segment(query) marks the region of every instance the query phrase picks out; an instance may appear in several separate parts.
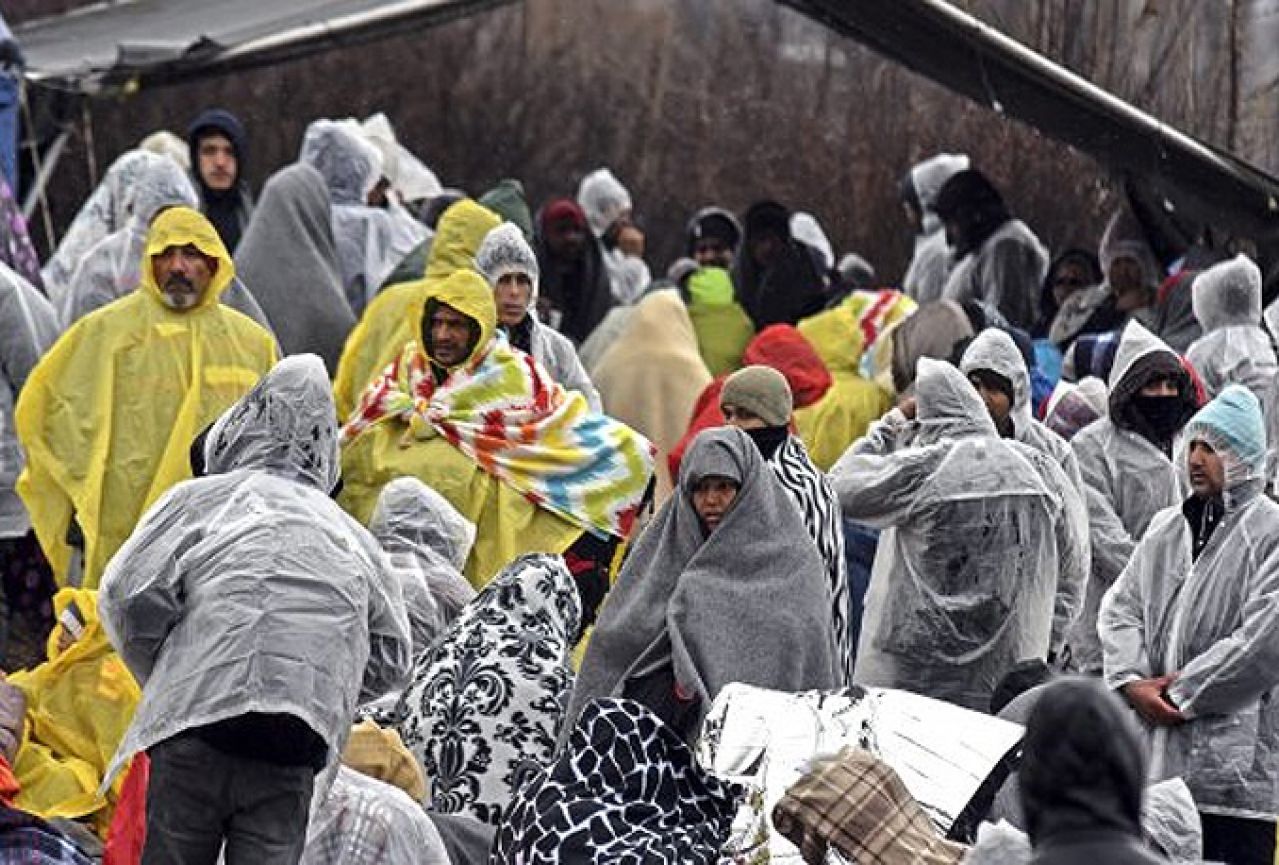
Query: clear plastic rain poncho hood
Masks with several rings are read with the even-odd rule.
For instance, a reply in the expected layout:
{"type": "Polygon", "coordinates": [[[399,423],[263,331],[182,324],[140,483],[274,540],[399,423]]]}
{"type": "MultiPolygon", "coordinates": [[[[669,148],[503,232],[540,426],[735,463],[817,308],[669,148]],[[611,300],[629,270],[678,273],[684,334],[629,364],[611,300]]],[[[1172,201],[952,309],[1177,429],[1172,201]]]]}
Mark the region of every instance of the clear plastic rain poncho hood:
{"type": "Polygon", "coordinates": [[[1089,673],[1101,668],[1102,659],[1097,630],[1097,616],[1102,597],[1125,566],[1156,513],[1181,501],[1181,482],[1170,458],[1146,437],[1130,428],[1132,413],[1131,400],[1151,370],[1166,371],[1180,370],[1178,359],[1165,344],[1137,322],[1130,322],[1123,332],[1109,379],[1108,414],[1078,432],[1071,441],[1086,488],[1093,564],[1082,613],[1069,638],[1075,669],[1089,673]]]}
{"type": "Polygon", "coordinates": [[[14,405],[29,376],[42,356],[57,340],[60,330],[54,309],[40,292],[7,265],[0,263],[0,538],[22,537],[32,527],[25,508],[14,488],[25,461],[14,423],[14,405]]]}
{"type": "Polygon", "coordinates": [[[427,229],[408,218],[397,218],[398,211],[369,206],[366,198],[384,175],[381,154],[365,137],[355,120],[336,121],[322,119],[312,122],[307,128],[299,160],[315,167],[325,179],[333,207],[332,218],[345,294],[354,312],[358,315],[401,260],[428,235],[427,229]]]}
{"type": "Polygon", "coordinates": [[[1019,660],[1044,656],[1060,642],[1075,613],[1088,565],[1085,522],[1069,479],[1052,459],[1020,443],[999,439],[981,398],[960,372],[945,362],[921,358],[916,383],[917,419],[912,422],[894,408],[839,460],[829,476],[847,518],[883,529],[873,569],[854,677],[859,684],[898,687],[985,712],[999,679],[1019,660]]]}
{"type": "Polygon", "coordinates": [[[589,226],[596,237],[602,236],[621,217],[630,213],[632,209],[632,200],[629,191],[608,168],[600,168],[586,175],[580,182],[577,194],[577,201],[585,213],[589,226]]]}
{"type": "Polygon", "coordinates": [[[827,271],[831,270],[835,264],[834,250],[828,236],[815,216],[806,212],[798,211],[791,214],[790,221],[791,236],[818,251],[827,271]]]}
{"type": "Polygon", "coordinates": [[[389,557],[393,569],[400,578],[412,630],[415,657],[420,655],[475,595],[475,591],[460,573],[475,538],[475,527],[438,493],[415,478],[403,476],[386,485],[380,494],[368,527],[389,557]]]}
{"type": "Polygon", "coordinates": [[[1151,779],[1184,778],[1201,812],[1273,820],[1279,758],[1279,506],[1262,494],[1260,482],[1245,478],[1232,487],[1230,474],[1243,475],[1242,465],[1258,465],[1260,418],[1256,401],[1244,388],[1230,388],[1197,415],[1188,434],[1217,441],[1228,471],[1223,516],[1196,558],[1194,554],[1195,533],[1188,515],[1189,505],[1168,508],[1156,515],[1121,574],[1102,601],[1099,619],[1106,685],[1115,690],[1135,680],[1177,673],[1165,693],[1187,722],[1149,730],[1152,758],[1151,779]]]}
{"type": "Polygon", "coordinates": [[[1262,478],[1266,464],[1267,448],[1266,432],[1260,403],[1253,393],[1240,385],[1231,385],[1196,414],[1187,425],[1181,438],[1186,450],[1196,441],[1206,443],[1222,461],[1225,475],[1225,487],[1227,491],[1262,478]]]}
{"type": "Polygon", "coordinates": [[[1279,370],[1279,363],[1269,337],[1261,326],[1262,304],[1262,277],[1257,265],[1241,254],[1228,261],[1217,264],[1196,276],[1191,288],[1194,313],[1205,333],[1187,349],[1186,357],[1199,374],[1210,397],[1218,394],[1230,383],[1245,385],[1261,400],[1266,398],[1279,370]]]}
{"type": "Polygon", "coordinates": [[[285,359],[212,427],[204,449],[210,475],[177,485],[150,510],[114,558],[103,580],[98,606],[112,642],[144,689],[142,702],[115,760],[117,767],[133,754],[187,729],[254,712],[288,713],[304,721],[336,752],[341,750],[359,699],[377,696],[403,683],[411,666],[409,627],[399,586],[375,540],[337,507],[328,494],[337,478],[336,419],[324,366],[316,355],[301,355],[285,359]]]}
{"type": "Polygon", "coordinates": [[[276,360],[274,339],[265,329],[219,302],[234,278],[234,265],[212,225],[200,213],[182,206],[166,210],[152,223],[145,252],[150,257],[172,246],[193,245],[219,265],[197,307],[181,313],[164,304],[151,267],[142,270],[139,289],[69,329],[40,361],[19,399],[14,419],[29,462],[18,484],[43,548],[60,581],[71,578],[72,553],[67,534],[74,518],[84,537],[83,586],[93,588],[111,556],[131,532],[142,513],[174,484],[190,476],[189,447],[195,436],[252,387],[276,360]]]}
{"type": "Polygon", "coordinates": [[[949,268],[949,252],[942,223],[933,209],[938,194],[949,178],[971,167],[967,155],[939,154],[916,165],[909,172],[908,179],[922,215],[922,231],[915,237],[914,253],[902,283],[903,291],[919,303],[936,300],[941,297],[949,268]]]}
{"type": "Polygon", "coordinates": [[[438,196],[444,189],[433,171],[399,142],[391,123],[384,113],[378,112],[361,123],[361,130],[366,139],[378,149],[382,157],[383,173],[393,188],[405,202],[423,201],[438,196]]]}
{"type": "Polygon", "coordinates": [[[128,195],[153,154],[142,150],[129,150],[114,161],[97,187],[81,207],[56,250],[42,271],[48,297],[55,307],[59,305],[74,273],[85,253],[104,237],[125,227],[129,216],[128,195]]]}
{"type": "Polygon", "coordinates": [[[977,335],[961,357],[960,368],[966,375],[978,370],[989,370],[1012,382],[1013,392],[1011,411],[1015,439],[1053,458],[1062,468],[1077,490],[1082,494],[1083,484],[1076,458],[1068,443],[1057,434],[1034,418],[1032,410],[1030,376],[1023,356],[1010,335],[1001,329],[988,328],[977,335]]]}
{"type": "Polygon", "coordinates": [[[142,267],[149,266],[142,255],[151,221],[166,207],[181,206],[198,209],[199,198],[188,176],[173,160],[147,152],[139,154],[131,184],[124,194],[128,216],[124,226],[101,239],[85,252],[57,306],[63,328],[68,327],[83,316],[137,289],[142,267]]]}

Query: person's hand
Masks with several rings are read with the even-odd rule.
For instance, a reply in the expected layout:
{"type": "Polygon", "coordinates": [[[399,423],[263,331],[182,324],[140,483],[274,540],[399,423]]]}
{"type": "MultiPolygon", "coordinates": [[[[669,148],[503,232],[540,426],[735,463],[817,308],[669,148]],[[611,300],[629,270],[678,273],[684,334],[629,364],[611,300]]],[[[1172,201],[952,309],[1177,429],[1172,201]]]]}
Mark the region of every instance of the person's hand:
{"type": "Polygon", "coordinates": [[[1120,689],[1130,705],[1149,723],[1156,726],[1173,726],[1186,722],[1186,717],[1163,696],[1166,689],[1176,679],[1176,673],[1149,679],[1136,680],[1125,685],[1120,689]]]}
{"type": "Polygon", "coordinates": [[[917,413],[917,401],[915,397],[906,397],[899,402],[897,407],[908,420],[915,420],[917,413]]]}

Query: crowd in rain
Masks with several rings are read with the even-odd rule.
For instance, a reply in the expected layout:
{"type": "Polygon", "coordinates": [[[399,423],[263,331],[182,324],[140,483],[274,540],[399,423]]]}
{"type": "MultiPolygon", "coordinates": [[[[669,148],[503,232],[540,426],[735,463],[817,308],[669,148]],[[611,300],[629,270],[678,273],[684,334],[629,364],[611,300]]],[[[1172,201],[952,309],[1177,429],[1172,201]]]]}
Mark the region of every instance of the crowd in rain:
{"type": "Polygon", "coordinates": [[[215,107],[116,156],[43,262],[8,187],[0,188],[0,566],[4,599],[0,729],[0,861],[160,865],[679,863],[1275,863],[1279,803],[1279,458],[1279,305],[1264,308],[1263,274],[1242,243],[1169,244],[1149,212],[1124,198],[1104,225],[1078,226],[1099,248],[1048,249],[973,158],[937,153],[893,177],[915,246],[904,273],[877,267],[875,250],[837,250],[815,214],[765,196],[741,212],[694,201],[674,262],[653,260],[644,205],[607,166],[546,201],[530,201],[519,177],[464,191],[447,185],[401,141],[387,116],[311,121],[290,163],[250,189],[251,128],[215,107]]]}

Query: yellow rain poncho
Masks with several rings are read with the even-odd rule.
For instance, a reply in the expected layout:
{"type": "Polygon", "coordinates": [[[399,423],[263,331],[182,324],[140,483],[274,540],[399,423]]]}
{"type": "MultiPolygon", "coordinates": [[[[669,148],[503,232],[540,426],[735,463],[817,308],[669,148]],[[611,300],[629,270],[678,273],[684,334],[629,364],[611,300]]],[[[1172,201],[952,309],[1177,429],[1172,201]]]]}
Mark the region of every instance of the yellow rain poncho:
{"type": "Polygon", "coordinates": [[[355,407],[365,387],[399,356],[406,344],[418,338],[413,328],[420,318],[427,290],[459,269],[474,268],[474,258],[486,234],[501,223],[500,217],[470,199],[465,199],[449,207],[441,218],[432,245],[424,279],[391,286],[375,297],[346,341],[334,380],[334,394],[340,420],[345,421],[355,407]]]}
{"type": "Polygon", "coordinates": [[[895,291],[855,291],[840,305],[800,322],[798,329],[813,346],[831,374],[832,386],[819,401],[794,413],[796,426],[814,464],[827,472],[851,444],[863,435],[868,427],[892,406],[891,394],[858,373],[862,354],[879,333],[913,311],[914,303],[895,291]]]}
{"type": "Polygon", "coordinates": [[[343,491],[338,501],[359,520],[367,523],[383,486],[399,476],[414,476],[440,494],[479,530],[464,573],[479,588],[519,555],[530,552],[562,553],[585,531],[625,539],[631,532],[652,468],[652,445],[621,423],[590,411],[582,395],[566,392],[530,357],[495,339],[496,311],[489,285],[474,272],[461,271],[425,290],[425,297],[453,307],[479,324],[479,335],[470,356],[452,368],[442,382],[417,342],[409,343],[383,376],[369,386],[343,432],[343,491]]]}
{"type": "Polygon", "coordinates": [[[234,276],[234,264],[210,223],[196,211],[179,206],[161,213],[149,231],[140,289],[76,322],[57,342],[31,373],[16,407],[15,424],[29,461],[16,486],[60,583],[66,585],[72,550],[66,539],[73,516],[84,535],[84,587],[95,588],[107,562],[132,531],[141,514],[171,486],[190,476],[189,449],[194,437],[248,390],[275,363],[275,338],[248,317],[217,302],[234,276]],[[219,264],[201,302],[186,313],[165,307],[150,265],[151,258],[168,247],[192,244],[219,264]]]}
{"type": "Polygon", "coordinates": [[[13,673],[7,681],[22,690],[27,700],[26,733],[13,767],[21,788],[15,804],[19,808],[46,818],[91,818],[100,835],[104,834],[124,776],[120,775],[104,797],[97,793],[113,756],[132,719],[141,696],[139,686],[109,642],[98,617],[96,591],[63,589],[53,598],[57,617],[73,605],[84,624],[83,635],[63,651],[58,647],[66,627],[58,622],[48,640],[48,661],[32,670],[13,673]]]}

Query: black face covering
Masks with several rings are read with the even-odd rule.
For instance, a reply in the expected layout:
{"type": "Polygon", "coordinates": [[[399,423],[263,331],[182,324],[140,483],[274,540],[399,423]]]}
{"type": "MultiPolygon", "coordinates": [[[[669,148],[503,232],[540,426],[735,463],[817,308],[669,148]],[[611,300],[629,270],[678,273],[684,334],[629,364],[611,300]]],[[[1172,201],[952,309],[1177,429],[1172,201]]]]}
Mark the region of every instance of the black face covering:
{"type": "Polygon", "coordinates": [[[1186,412],[1185,401],[1179,396],[1144,396],[1139,393],[1132,397],[1132,405],[1149,426],[1151,431],[1160,443],[1170,441],[1184,423],[1186,412]]]}
{"type": "Polygon", "coordinates": [[[786,426],[780,427],[767,427],[744,430],[754,443],[765,460],[769,460],[789,437],[789,431],[786,426]]]}

